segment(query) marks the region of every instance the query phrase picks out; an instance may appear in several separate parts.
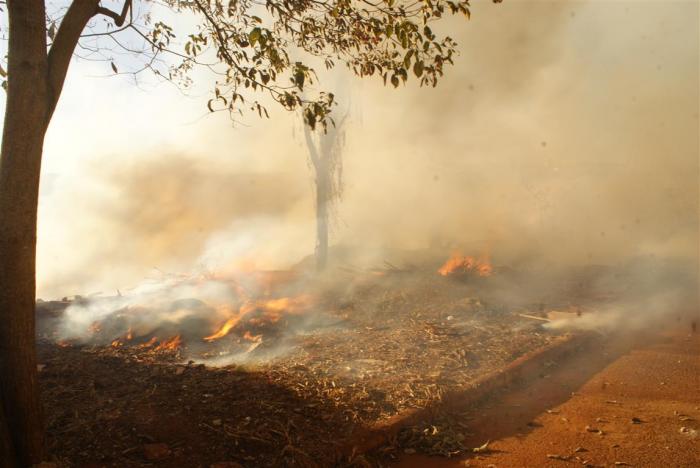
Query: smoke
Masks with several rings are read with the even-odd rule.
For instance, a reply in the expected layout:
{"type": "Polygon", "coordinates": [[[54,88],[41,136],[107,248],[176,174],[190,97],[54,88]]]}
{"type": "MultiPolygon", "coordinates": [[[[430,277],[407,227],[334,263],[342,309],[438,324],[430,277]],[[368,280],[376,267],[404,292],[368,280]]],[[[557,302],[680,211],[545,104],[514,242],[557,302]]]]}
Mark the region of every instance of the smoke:
{"type": "Polygon", "coordinates": [[[497,261],[511,261],[518,256],[567,263],[618,261],[632,255],[654,254],[697,257],[698,201],[698,86],[697,7],[686,3],[667,5],[627,2],[584,3],[517,2],[495,8],[477,7],[470,25],[458,31],[462,52],[454,71],[436,92],[425,91],[391,95],[384,110],[377,110],[369,104],[382,92],[371,88],[363,104],[365,129],[362,140],[348,137],[350,155],[372,154],[370,158],[348,156],[345,173],[352,185],[346,192],[345,216],[353,220],[351,235],[370,242],[377,238],[391,245],[461,244],[479,243],[490,249],[497,261]],[[363,204],[351,204],[359,192],[373,202],[371,211],[363,204]]]}
{"type": "MultiPolygon", "coordinates": [[[[57,294],[107,292],[133,285],[156,270],[167,273],[202,272],[245,266],[266,267],[278,254],[281,260],[288,262],[306,253],[304,248],[288,248],[296,241],[303,247],[306,228],[302,218],[293,215],[305,202],[305,188],[303,179],[279,172],[244,172],[223,164],[208,164],[206,160],[175,154],[169,154],[151,158],[136,159],[129,162],[102,162],[101,166],[90,166],[83,178],[87,186],[70,187],[75,181],[68,179],[49,196],[57,206],[45,216],[79,235],[80,244],[69,241],[74,247],[70,256],[64,254],[65,245],[53,245],[65,263],[51,266],[64,274],[46,279],[44,288],[57,294]],[[286,218],[290,219],[281,233],[279,223],[286,218]]],[[[306,243],[313,246],[313,239],[306,239],[306,243]]]]}
{"type": "MultiPolygon", "coordinates": [[[[686,291],[697,292],[698,232],[698,6],[696,2],[548,2],[512,1],[497,5],[475,1],[471,22],[449,21],[440,27],[461,43],[461,53],[437,89],[419,89],[413,85],[393,91],[373,81],[340,80],[354,87],[334,91],[353,96],[343,152],[345,188],[332,241],[335,258],[354,265],[417,261],[426,250],[445,257],[456,247],[467,253],[488,252],[496,265],[555,265],[561,269],[583,264],[623,264],[630,259],[656,257],[681,262],[692,279],[683,283],[686,291]]],[[[139,283],[156,268],[168,272],[215,271],[247,264],[262,268],[287,268],[314,251],[314,218],[311,176],[297,116],[274,111],[270,121],[245,120],[250,126],[230,127],[224,116],[194,122],[192,108],[203,108],[201,101],[177,104],[178,94],[161,90],[152,98],[139,95],[122,105],[113,97],[104,110],[77,106],[59,109],[46,152],[56,160],[69,159],[69,148],[80,147],[69,166],[49,165],[42,182],[39,295],[54,296],[113,289],[139,283]],[[96,113],[119,116],[90,132],[70,133],[76,118],[96,113]],[[111,134],[116,125],[126,126],[131,137],[115,142],[111,134]],[[139,104],[147,117],[132,116],[139,104]]],[[[103,99],[105,82],[86,87],[75,73],[63,101],[91,92],[103,99]]],[[[119,85],[119,97],[140,91],[119,85]]],[[[653,284],[661,290],[671,273],[653,284]]]]}
{"type": "Polygon", "coordinates": [[[553,330],[583,330],[607,333],[622,330],[629,332],[638,332],[653,327],[664,329],[680,323],[684,326],[688,319],[694,321],[698,319],[697,268],[692,262],[664,261],[653,258],[636,258],[596,276],[592,287],[599,292],[611,292],[612,300],[603,301],[593,305],[589,313],[580,315],[568,314],[562,318],[556,318],[544,327],[553,330]]]}

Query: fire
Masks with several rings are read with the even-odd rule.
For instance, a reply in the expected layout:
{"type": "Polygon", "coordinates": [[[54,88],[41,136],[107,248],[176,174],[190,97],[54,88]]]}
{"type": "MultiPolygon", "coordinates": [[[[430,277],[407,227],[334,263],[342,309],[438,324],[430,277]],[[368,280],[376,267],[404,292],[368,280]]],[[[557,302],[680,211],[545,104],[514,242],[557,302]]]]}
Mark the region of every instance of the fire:
{"type": "Polygon", "coordinates": [[[155,351],[173,351],[178,349],[182,344],[181,335],[176,335],[176,336],[161,342],[155,347],[155,351]]]}
{"type": "Polygon", "coordinates": [[[262,345],[263,338],[262,340],[263,336],[262,334],[258,335],[253,335],[249,332],[251,331],[246,331],[243,337],[246,340],[251,342],[251,344],[246,351],[246,353],[249,353],[256,349],[261,343],[262,345]]]}
{"type": "Polygon", "coordinates": [[[255,342],[263,340],[262,339],[262,335],[251,335],[253,334],[249,331],[246,331],[243,337],[246,340],[255,342]]]}
{"type": "Polygon", "coordinates": [[[248,300],[242,304],[236,313],[230,317],[211,335],[204,337],[205,341],[212,342],[226,336],[248,315],[256,311],[260,311],[262,316],[250,320],[251,323],[259,324],[264,323],[275,323],[285,314],[291,314],[303,312],[310,306],[312,301],[310,295],[301,295],[294,297],[286,297],[271,299],[248,300]]]}
{"type": "Polygon", "coordinates": [[[438,273],[443,276],[448,276],[457,273],[473,273],[483,277],[492,275],[493,268],[487,256],[483,256],[477,259],[477,258],[470,256],[464,256],[456,252],[438,269],[438,273]]]}
{"type": "Polygon", "coordinates": [[[153,346],[158,342],[157,337],[153,336],[148,342],[141,344],[136,347],[140,348],[147,348],[153,346]]]}
{"type": "Polygon", "coordinates": [[[238,324],[242,317],[241,315],[237,315],[230,318],[213,334],[204,338],[205,341],[211,342],[221,338],[225,336],[238,324]]]}
{"type": "Polygon", "coordinates": [[[125,341],[131,341],[133,337],[133,335],[131,327],[130,326],[123,340],[120,338],[118,338],[112,341],[111,344],[112,347],[119,347],[123,346],[125,341]]]}

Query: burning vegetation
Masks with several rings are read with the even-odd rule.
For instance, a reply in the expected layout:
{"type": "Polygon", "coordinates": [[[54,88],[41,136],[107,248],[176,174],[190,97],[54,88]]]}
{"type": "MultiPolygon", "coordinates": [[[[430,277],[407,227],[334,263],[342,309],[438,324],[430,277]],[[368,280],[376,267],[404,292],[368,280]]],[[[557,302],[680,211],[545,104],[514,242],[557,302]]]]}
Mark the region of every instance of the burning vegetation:
{"type": "MultiPolygon", "coordinates": [[[[586,324],[635,286],[635,265],[627,270],[583,268],[565,275],[558,271],[525,269],[495,269],[485,256],[477,258],[454,255],[436,271],[434,263],[394,265],[366,270],[345,266],[322,278],[300,270],[285,272],[244,271],[231,275],[159,278],[116,296],[38,303],[44,394],[49,404],[49,434],[55,434],[69,410],[59,403],[65,392],[84,392],[85,381],[98,381],[104,400],[70,409],[79,412],[68,429],[51,439],[56,452],[83,464],[98,454],[124,467],[140,462],[143,451],[129,449],[151,443],[130,429],[135,425],[149,429],[154,440],[170,440],[174,437],[148,416],[145,408],[157,404],[173,425],[188,424],[200,441],[208,463],[234,458],[255,466],[294,465],[311,459],[323,466],[350,459],[347,450],[365,430],[419,409],[438,408],[446,396],[459,392],[487,374],[498,371],[522,355],[552,343],[578,323],[586,324]],[[86,433],[106,430],[116,445],[102,444],[86,452],[79,443],[86,433]],[[71,365],[75,358],[85,362],[85,366],[71,365]]],[[[448,457],[472,452],[447,413],[436,411],[430,431],[409,426],[377,454],[377,461],[409,449],[448,457]]],[[[167,446],[169,458],[185,464],[196,463],[175,446],[167,446]]]]}
{"type": "Polygon", "coordinates": [[[438,270],[438,273],[443,276],[474,275],[485,277],[491,275],[493,271],[493,267],[490,262],[488,256],[482,256],[478,258],[470,256],[462,256],[459,252],[455,252],[438,270]]]}
{"type": "MultiPolygon", "coordinates": [[[[697,100],[671,92],[683,70],[685,87],[697,94],[697,71],[678,43],[664,43],[674,53],[664,61],[626,53],[637,33],[651,36],[656,23],[679,28],[645,4],[646,22],[628,21],[627,5],[600,10],[577,16],[568,4],[513,5],[504,23],[481,31],[486,40],[463,35],[470,61],[443,96],[380,101],[372,89],[360,96],[368,124],[353,119],[354,107],[329,92],[315,105],[305,101],[317,84],[314,70],[291,60],[292,84],[273,100],[302,111],[304,131],[290,136],[280,126],[264,127],[240,148],[262,158],[218,158],[231,152],[216,126],[182,141],[183,155],[133,149],[134,159],[57,177],[55,193],[42,187],[43,232],[38,290],[47,297],[71,291],[109,292],[37,302],[38,376],[46,409],[49,449],[59,467],[353,467],[384,466],[407,454],[480,457],[490,451],[488,439],[467,443],[476,422],[456,413],[456,396],[483,394],[535,367],[507,371],[534,355],[544,359],[530,377],[545,382],[559,365],[544,352],[575,338],[604,340],[697,313],[697,157],[697,133],[697,100]],[[632,73],[609,73],[610,56],[627,60],[632,73]],[[615,46],[621,23],[640,27],[615,46]],[[385,112],[406,102],[405,119],[390,119],[385,112]],[[139,282],[151,266],[185,274],[159,274],[139,282]],[[95,192],[74,190],[77,180],[92,180],[95,192]],[[612,32],[589,39],[605,17],[612,32]],[[589,76],[597,86],[570,86],[580,76],[589,76]],[[654,83],[646,91],[639,77],[654,83]]],[[[441,45],[428,25],[414,26],[401,2],[385,1],[383,7],[358,10],[358,17],[390,14],[392,21],[346,21],[342,9],[355,11],[356,2],[282,2],[303,9],[300,25],[343,25],[340,32],[310,39],[305,28],[267,29],[269,17],[246,16],[243,29],[225,29],[257,64],[241,75],[236,53],[226,56],[219,28],[208,18],[191,38],[181,71],[206,57],[200,46],[234,66],[229,95],[217,87],[210,111],[221,105],[261,105],[238,94],[243,88],[268,89],[278,77],[272,58],[289,58],[276,34],[284,30],[321,54],[325,47],[315,39],[332,39],[347,47],[360,40],[365,52],[347,62],[359,75],[380,75],[395,88],[412,76],[426,85],[443,76],[442,65],[459,65],[452,38],[441,45]]],[[[414,13],[425,10],[418,22],[443,16],[442,2],[418,2],[414,13]]],[[[591,467],[584,448],[572,454],[549,454],[545,462],[575,461],[591,467]]],[[[225,19],[230,16],[214,2],[185,2],[225,19]]],[[[680,437],[696,437],[699,427],[685,413],[680,437]]],[[[604,438],[601,420],[581,427],[584,436],[604,438]]],[[[34,228],[21,220],[27,235],[11,235],[31,244],[34,228]]],[[[80,39],[108,40],[119,28],[80,39]]],[[[446,2],[454,12],[468,13],[463,2],[446,2]]],[[[154,22],[155,32],[171,38],[163,23],[154,22]]],[[[657,45],[676,35],[664,33],[654,38],[657,45]]],[[[287,7],[267,13],[287,18],[287,7]]],[[[635,429],[648,422],[633,414],[635,429]]],[[[35,290],[26,278],[26,298],[35,290]]],[[[27,382],[36,381],[32,363],[27,382]]],[[[30,211],[12,208],[13,217],[30,211]]]]}

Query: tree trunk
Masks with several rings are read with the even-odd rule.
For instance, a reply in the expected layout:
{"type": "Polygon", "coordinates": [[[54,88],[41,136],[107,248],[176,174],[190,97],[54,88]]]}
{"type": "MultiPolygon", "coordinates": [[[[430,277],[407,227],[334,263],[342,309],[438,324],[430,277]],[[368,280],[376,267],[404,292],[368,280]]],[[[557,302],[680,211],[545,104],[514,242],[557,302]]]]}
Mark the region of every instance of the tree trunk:
{"type": "MultiPolygon", "coordinates": [[[[35,343],[35,262],[38,192],[43,142],[49,116],[48,71],[45,32],[45,9],[43,0],[11,0],[7,5],[9,16],[8,85],[0,163],[0,394],[2,402],[0,437],[8,430],[14,456],[4,452],[1,466],[28,466],[44,460],[43,428],[37,381],[37,363],[35,343]]],[[[0,440],[3,445],[9,442],[0,440]]]]}
{"type": "Polygon", "coordinates": [[[317,227],[316,262],[316,267],[318,272],[324,271],[327,265],[328,253],[328,203],[330,196],[329,192],[330,184],[328,170],[325,163],[325,159],[323,154],[315,167],[316,175],[316,217],[317,227]]]}
{"type": "MultiPolygon", "coordinates": [[[[10,468],[16,466],[17,457],[14,450],[14,446],[3,408],[2,404],[0,404],[0,467],[5,468],[10,468]]],[[[2,401],[2,397],[0,394],[0,402],[2,401]]]]}

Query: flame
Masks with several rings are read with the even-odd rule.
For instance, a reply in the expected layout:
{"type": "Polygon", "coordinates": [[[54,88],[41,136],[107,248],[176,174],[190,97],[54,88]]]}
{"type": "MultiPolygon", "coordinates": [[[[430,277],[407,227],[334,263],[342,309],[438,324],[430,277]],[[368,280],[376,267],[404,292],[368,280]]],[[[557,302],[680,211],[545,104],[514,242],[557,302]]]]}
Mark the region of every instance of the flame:
{"type": "Polygon", "coordinates": [[[271,299],[248,300],[241,305],[237,312],[223,323],[216,332],[204,338],[205,341],[212,342],[226,336],[248,315],[255,311],[261,311],[262,317],[250,320],[250,322],[255,324],[268,323],[275,323],[285,314],[295,314],[303,311],[311,305],[312,300],[310,295],[305,294],[294,297],[286,297],[271,299]]]}
{"type": "Polygon", "coordinates": [[[263,334],[256,335],[252,335],[251,331],[246,331],[243,337],[246,340],[251,342],[250,346],[247,348],[246,353],[250,353],[256,349],[256,348],[262,344],[263,338],[262,340],[263,334]]]}
{"type": "Polygon", "coordinates": [[[238,324],[242,317],[241,315],[237,315],[230,318],[213,334],[204,338],[205,341],[211,342],[221,338],[227,335],[230,331],[232,329],[238,324]]]}
{"type": "Polygon", "coordinates": [[[244,339],[249,341],[256,342],[262,341],[262,334],[258,335],[252,335],[251,331],[246,331],[244,335],[243,336],[244,339]]]}
{"type": "Polygon", "coordinates": [[[168,351],[177,350],[182,344],[181,335],[176,335],[176,336],[161,342],[153,349],[156,351],[168,351]]]}
{"type": "Polygon", "coordinates": [[[484,255],[480,258],[476,258],[471,256],[464,256],[457,252],[456,252],[438,269],[438,273],[443,276],[447,276],[456,273],[474,273],[481,277],[489,276],[493,273],[493,268],[488,258],[488,256],[484,255]]]}
{"type": "Polygon", "coordinates": [[[112,347],[120,347],[124,345],[124,341],[131,341],[133,337],[133,335],[131,327],[130,326],[122,341],[122,338],[118,338],[112,341],[111,344],[112,347]]]}
{"type": "Polygon", "coordinates": [[[145,348],[150,347],[156,344],[157,342],[157,337],[154,336],[147,342],[139,345],[138,348],[145,348]]]}

